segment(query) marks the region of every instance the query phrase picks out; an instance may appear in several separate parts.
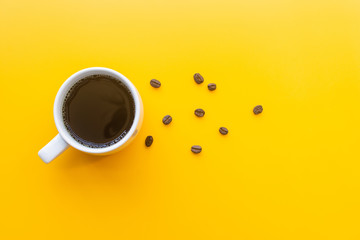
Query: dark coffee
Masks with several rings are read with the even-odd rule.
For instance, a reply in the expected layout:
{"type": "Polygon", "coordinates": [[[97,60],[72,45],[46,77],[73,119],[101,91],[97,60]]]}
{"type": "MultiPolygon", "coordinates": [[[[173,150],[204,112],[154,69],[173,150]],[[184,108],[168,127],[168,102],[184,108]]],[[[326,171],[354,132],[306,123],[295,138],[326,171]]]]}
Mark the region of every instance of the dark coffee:
{"type": "Polygon", "coordinates": [[[79,81],[70,89],[65,98],[63,106],[63,118],[65,126],[74,139],[85,146],[95,148],[103,148],[114,144],[121,140],[129,131],[133,123],[135,112],[135,103],[129,89],[122,83],[113,77],[105,75],[91,75],[79,81]]]}

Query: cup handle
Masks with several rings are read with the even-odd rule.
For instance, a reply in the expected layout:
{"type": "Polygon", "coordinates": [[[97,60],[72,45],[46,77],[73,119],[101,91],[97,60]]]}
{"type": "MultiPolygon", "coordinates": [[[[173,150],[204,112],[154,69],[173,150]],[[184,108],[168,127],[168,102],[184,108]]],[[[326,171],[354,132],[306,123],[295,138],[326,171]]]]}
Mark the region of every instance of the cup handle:
{"type": "Polygon", "coordinates": [[[69,147],[69,145],[59,134],[56,136],[46,145],[38,152],[39,157],[46,163],[48,163],[52,161],[69,147]]]}

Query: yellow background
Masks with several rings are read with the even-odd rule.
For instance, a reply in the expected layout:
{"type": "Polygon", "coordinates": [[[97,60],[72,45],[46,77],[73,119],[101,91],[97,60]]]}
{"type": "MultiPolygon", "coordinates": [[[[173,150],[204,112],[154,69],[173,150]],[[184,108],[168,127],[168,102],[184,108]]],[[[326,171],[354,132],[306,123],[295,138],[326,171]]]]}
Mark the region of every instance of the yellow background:
{"type": "Polygon", "coordinates": [[[356,0],[221,0],[188,0],[82,1],[64,0],[50,1],[0,0],[0,42],[1,158],[0,239],[360,239],[360,195],[359,112],[360,76],[360,2],[356,0]],[[94,157],[69,149],[51,164],[44,164],[36,153],[57,134],[52,115],[53,102],[60,85],[71,75],[82,68],[100,66],[112,68],[127,76],[137,87],[144,101],[145,115],[143,127],[135,141],[120,153],[102,158],[94,157]],[[196,85],[192,77],[197,71],[205,77],[205,84],[196,85]],[[152,89],[148,83],[153,77],[163,82],[160,89],[152,89]],[[264,105],[264,113],[254,117],[251,109],[258,104],[264,105]],[[198,107],[204,108],[207,114],[200,120],[192,112],[198,107]],[[171,125],[165,127],[160,120],[167,114],[174,116],[171,125]],[[144,140],[147,135],[154,135],[154,145],[145,149],[144,140]],[[198,155],[191,154],[190,146],[200,144],[204,151],[198,155]],[[215,82],[219,88],[214,92],[208,92],[206,84],[215,82]],[[219,126],[228,126],[229,134],[223,137],[218,131],[219,126]]]}

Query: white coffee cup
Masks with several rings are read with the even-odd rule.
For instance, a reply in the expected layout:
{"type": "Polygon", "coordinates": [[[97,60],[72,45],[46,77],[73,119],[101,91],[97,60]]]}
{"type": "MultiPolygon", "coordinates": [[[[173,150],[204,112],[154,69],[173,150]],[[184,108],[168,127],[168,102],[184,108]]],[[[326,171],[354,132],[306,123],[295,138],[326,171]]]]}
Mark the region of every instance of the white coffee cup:
{"type": "Polygon", "coordinates": [[[53,138],[50,142],[39,151],[38,154],[45,163],[49,163],[63,152],[70,146],[71,146],[83,152],[95,155],[106,155],[111,154],[120,150],[126,146],[135,138],[141,127],[143,119],[143,106],[141,98],[135,86],[123,75],[111,69],[100,67],[93,67],[91,68],[84,69],[74,74],[67,79],[60,88],[56,96],[54,106],[54,116],[55,124],[58,130],[59,134],[53,138]],[[130,91],[135,103],[135,113],[133,123],[130,129],[125,136],[118,142],[107,147],[99,148],[91,148],[83,145],[76,141],[67,130],[63,121],[62,108],[65,97],[68,92],[73,85],[80,80],[86,77],[99,74],[111,76],[123,83],[130,91]]]}

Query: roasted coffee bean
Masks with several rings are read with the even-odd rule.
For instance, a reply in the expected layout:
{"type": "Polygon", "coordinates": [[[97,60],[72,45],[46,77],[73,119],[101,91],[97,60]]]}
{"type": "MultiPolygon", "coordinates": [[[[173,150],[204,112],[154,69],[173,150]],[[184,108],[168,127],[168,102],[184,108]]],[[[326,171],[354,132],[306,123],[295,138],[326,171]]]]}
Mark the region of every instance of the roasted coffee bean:
{"type": "Polygon", "coordinates": [[[228,133],[228,129],[224,127],[220,127],[219,132],[223,135],[227,135],[228,133]]]}
{"type": "Polygon", "coordinates": [[[192,145],[191,151],[196,154],[200,153],[202,151],[202,147],[198,145],[194,145],[193,147],[192,145]]]}
{"type": "Polygon", "coordinates": [[[205,113],[205,111],[204,110],[199,108],[200,109],[196,109],[195,112],[194,112],[197,117],[203,117],[205,113]]]}
{"type": "Polygon", "coordinates": [[[172,117],[170,115],[166,115],[163,119],[162,122],[166,125],[170,124],[172,120],[172,117]]]}
{"type": "Polygon", "coordinates": [[[159,88],[161,86],[161,82],[155,79],[153,79],[150,81],[150,85],[155,88],[159,88]]]}
{"type": "Polygon", "coordinates": [[[208,88],[210,91],[214,91],[216,88],[216,84],[214,83],[210,83],[209,85],[208,83],[208,88]]]}
{"type": "Polygon", "coordinates": [[[198,73],[195,73],[194,75],[194,79],[197,84],[200,84],[204,82],[204,78],[198,73]]]}
{"type": "Polygon", "coordinates": [[[152,145],[153,141],[153,137],[151,136],[147,136],[145,141],[145,145],[148,147],[150,147],[152,145]]]}
{"type": "Polygon", "coordinates": [[[258,105],[254,107],[253,111],[255,115],[262,113],[263,109],[264,108],[260,105],[258,105]]]}

